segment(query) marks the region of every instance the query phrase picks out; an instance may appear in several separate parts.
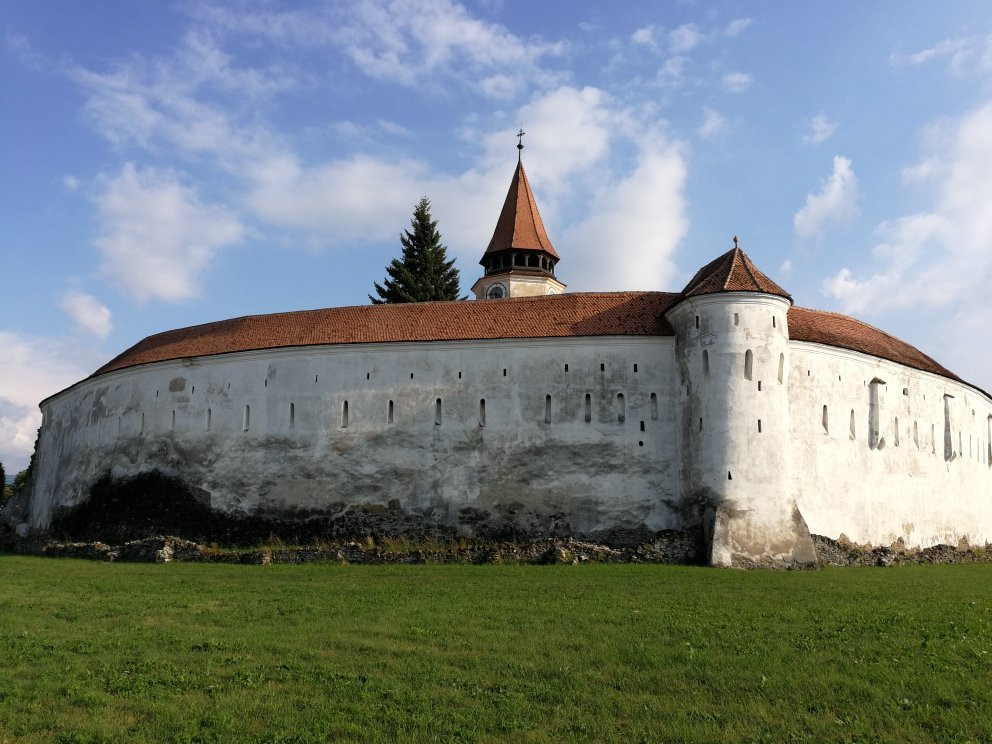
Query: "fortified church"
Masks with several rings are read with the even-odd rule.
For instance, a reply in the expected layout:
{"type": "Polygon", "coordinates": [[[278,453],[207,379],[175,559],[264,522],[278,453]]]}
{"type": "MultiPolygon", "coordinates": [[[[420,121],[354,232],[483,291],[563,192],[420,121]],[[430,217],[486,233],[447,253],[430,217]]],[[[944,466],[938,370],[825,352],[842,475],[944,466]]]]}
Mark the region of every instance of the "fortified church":
{"type": "Polygon", "coordinates": [[[85,379],[42,402],[43,417],[29,502],[9,518],[24,532],[46,529],[59,511],[85,502],[95,481],[155,471],[194,487],[214,510],[242,515],[343,519],[361,509],[385,508],[456,535],[568,535],[609,542],[673,530],[695,536],[711,565],[804,564],[816,561],[811,534],[883,546],[900,540],[908,547],[992,541],[992,399],[917,349],[855,318],[795,306],[789,293],[760,270],[738,245],[702,267],[682,290],[569,294],[557,274],[559,256],[548,237],[520,158],[474,288],[475,301],[346,307],[243,317],[155,334],[139,342],[85,379]]]}

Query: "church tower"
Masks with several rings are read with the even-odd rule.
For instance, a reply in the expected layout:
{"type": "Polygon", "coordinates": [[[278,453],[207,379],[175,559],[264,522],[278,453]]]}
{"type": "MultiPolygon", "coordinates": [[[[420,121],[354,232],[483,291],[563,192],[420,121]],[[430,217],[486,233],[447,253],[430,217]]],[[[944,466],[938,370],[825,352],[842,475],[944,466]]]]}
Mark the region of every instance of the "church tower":
{"type": "Polygon", "coordinates": [[[555,277],[555,266],[559,259],[547,235],[522,163],[522,137],[525,133],[521,129],[518,133],[518,162],[492,238],[480,262],[484,269],[484,275],[471,287],[476,299],[498,299],[514,297],[559,294],[567,287],[555,277]]]}

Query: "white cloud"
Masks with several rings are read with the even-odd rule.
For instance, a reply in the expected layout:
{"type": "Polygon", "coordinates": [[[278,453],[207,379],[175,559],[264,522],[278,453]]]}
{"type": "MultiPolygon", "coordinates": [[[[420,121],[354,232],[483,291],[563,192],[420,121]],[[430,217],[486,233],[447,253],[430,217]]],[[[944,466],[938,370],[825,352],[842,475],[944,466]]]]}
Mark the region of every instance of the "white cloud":
{"type": "Polygon", "coordinates": [[[88,375],[106,361],[106,357],[87,344],[76,339],[33,337],[0,330],[0,392],[0,459],[9,473],[17,472],[27,466],[41,419],[38,403],[43,399],[65,388],[88,375]]]}
{"type": "Polygon", "coordinates": [[[674,87],[679,85],[683,82],[687,58],[680,56],[675,56],[667,58],[659,70],[657,78],[659,83],[665,87],[674,87]]]}
{"type": "Polygon", "coordinates": [[[568,246],[568,280],[571,291],[651,289],[668,286],[674,274],[673,253],[688,230],[684,194],[687,169],[684,157],[679,147],[658,137],[642,143],[635,170],[617,179],[603,180],[590,201],[589,217],[566,230],[561,243],[568,246]]]}
{"type": "Polygon", "coordinates": [[[677,55],[684,54],[692,50],[704,40],[704,36],[695,24],[690,23],[681,25],[669,32],[668,36],[670,48],[672,53],[677,55]]]}
{"type": "Polygon", "coordinates": [[[654,26],[649,25],[645,27],[639,28],[632,33],[631,39],[634,43],[642,45],[654,45],[654,26]]]}
{"type": "Polygon", "coordinates": [[[750,18],[740,18],[730,22],[723,31],[723,35],[727,37],[734,37],[740,34],[750,26],[752,22],[750,18]]]}
{"type": "Polygon", "coordinates": [[[781,264],[778,271],[779,275],[784,278],[788,278],[792,274],[794,267],[793,263],[791,259],[785,259],[781,264]]]}
{"type": "Polygon", "coordinates": [[[82,329],[89,332],[102,339],[108,336],[112,328],[111,311],[96,298],[91,295],[76,290],[72,290],[65,293],[61,299],[60,306],[73,320],[82,329]]]}
{"type": "Polygon", "coordinates": [[[202,204],[193,190],[181,184],[173,175],[150,170],[139,171],[128,162],[117,176],[107,182],[104,192],[98,199],[101,231],[95,242],[102,256],[101,272],[138,301],[151,298],[175,301],[196,295],[198,277],[206,268],[216,251],[241,240],[244,229],[237,216],[223,206],[202,204]]]}
{"type": "Polygon", "coordinates": [[[930,47],[911,54],[897,53],[890,55],[890,61],[893,65],[915,67],[941,60],[947,60],[950,70],[957,74],[973,72],[983,73],[992,70],[992,33],[984,36],[976,35],[956,37],[942,40],[930,47]]]}
{"type": "Polygon", "coordinates": [[[849,159],[837,155],[833,160],[833,171],[829,178],[822,182],[819,192],[807,194],[805,205],[794,215],[794,229],[797,236],[807,238],[819,233],[828,226],[848,220],[857,215],[858,184],[849,159]]]}
{"type": "Polygon", "coordinates": [[[78,178],[70,174],[63,176],[62,181],[63,187],[68,191],[73,192],[78,190],[81,184],[78,178]]]}
{"type": "Polygon", "coordinates": [[[751,74],[735,71],[723,75],[721,79],[721,84],[724,89],[733,93],[741,93],[749,89],[753,82],[753,77],[751,74]]]}
{"type": "Polygon", "coordinates": [[[834,133],[837,127],[837,124],[828,120],[824,113],[819,113],[807,122],[808,128],[807,132],[803,137],[803,141],[808,144],[819,144],[829,139],[834,133]]]}
{"type": "Polygon", "coordinates": [[[234,11],[214,7],[205,12],[194,11],[218,27],[263,37],[284,45],[304,44],[315,47],[329,44],[340,50],[367,76],[406,85],[437,85],[441,77],[460,79],[471,84],[490,79],[485,92],[500,96],[505,95],[507,85],[495,85],[491,79],[495,73],[514,78],[514,88],[525,87],[524,81],[543,85],[550,84],[558,77],[543,69],[540,60],[558,55],[565,49],[565,44],[520,37],[501,25],[473,17],[462,4],[448,0],[368,0],[358,3],[334,4],[319,9],[296,11],[273,11],[266,8],[234,11]]]}
{"type": "Polygon", "coordinates": [[[903,216],[879,225],[880,242],[872,249],[878,268],[863,278],[846,266],[823,282],[823,290],[849,312],[869,311],[878,314],[912,310],[915,317],[926,318],[934,325],[930,334],[942,348],[941,359],[961,375],[990,387],[992,316],[987,290],[992,283],[992,212],[987,208],[992,201],[992,182],[987,175],[992,171],[992,104],[986,104],[939,128],[941,139],[932,141],[919,169],[936,191],[931,209],[903,216]]]}
{"type": "Polygon", "coordinates": [[[362,155],[309,167],[303,166],[295,156],[285,155],[269,158],[257,164],[250,172],[252,186],[246,201],[255,214],[270,223],[325,234],[330,242],[377,240],[394,237],[398,226],[406,223],[413,205],[429,188],[429,178],[423,162],[409,160],[384,160],[362,155]]]}
{"type": "Polygon", "coordinates": [[[698,131],[699,136],[703,138],[709,138],[720,134],[726,131],[727,127],[727,122],[724,116],[717,111],[708,107],[704,107],[704,120],[698,131]]]}

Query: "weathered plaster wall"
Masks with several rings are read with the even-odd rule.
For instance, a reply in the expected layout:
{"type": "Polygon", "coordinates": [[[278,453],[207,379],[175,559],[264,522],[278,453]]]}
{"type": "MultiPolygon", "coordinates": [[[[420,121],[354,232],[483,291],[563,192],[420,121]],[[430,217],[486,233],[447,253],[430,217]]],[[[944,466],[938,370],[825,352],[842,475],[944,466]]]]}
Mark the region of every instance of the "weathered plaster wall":
{"type": "Polygon", "coordinates": [[[676,353],[680,386],[677,416],[682,466],[681,488],[687,501],[705,503],[708,510],[707,527],[711,532],[711,563],[718,565],[733,565],[738,557],[804,564],[815,560],[811,539],[797,510],[795,496],[790,487],[791,450],[783,445],[789,430],[788,361],[790,348],[787,323],[788,299],[758,293],[720,293],[688,298],[668,313],[676,332],[676,353]]]}
{"type": "Polygon", "coordinates": [[[157,468],[180,477],[208,493],[212,505],[223,510],[277,514],[341,509],[354,504],[399,502],[402,509],[468,534],[506,527],[527,531],[590,534],[616,527],[659,529],[679,527],[674,369],[671,338],[594,338],[292,348],[155,364],[111,373],[84,382],[46,402],[30,520],[32,527],[46,527],[55,507],[77,504],[108,468],[118,477],[157,468]]]}
{"type": "Polygon", "coordinates": [[[901,537],[909,547],[945,543],[954,545],[964,538],[977,545],[992,541],[992,401],[973,388],[948,379],[855,352],[810,343],[792,342],[789,390],[791,425],[788,447],[792,452],[794,488],[800,508],[812,532],[834,538],[844,535],[857,542],[886,546],[901,537]]]}

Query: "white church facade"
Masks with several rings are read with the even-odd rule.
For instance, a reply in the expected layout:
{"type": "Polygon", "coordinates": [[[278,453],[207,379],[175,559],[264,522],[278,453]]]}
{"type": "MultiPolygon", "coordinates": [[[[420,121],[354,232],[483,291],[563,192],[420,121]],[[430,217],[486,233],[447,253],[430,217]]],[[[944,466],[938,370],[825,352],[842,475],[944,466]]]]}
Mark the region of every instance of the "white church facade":
{"type": "Polygon", "coordinates": [[[229,513],[296,517],[344,515],[355,508],[387,504],[426,524],[441,525],[460,535],[569,535],[603,541],[615,534],[696,531],[713,565],[735,565],[745,561],[800,565],[816,561],[811,534],[882,546],[901,541],[907,546],[992,542],[992,399],[913,347],[854,318],[799,307],[736,246],[699,271],[681,292],[569,293],[555,274],[559,258],[546,233],[522,165],[519,161],[471,301],[348,307],[238,318],[151,335],[75,385],[45,400],[30,501],[17,518],[23,530],[45,530],[59,510],[83,503],[97,479],[158,471],[205,492],[212,508],[229,513]]]}

